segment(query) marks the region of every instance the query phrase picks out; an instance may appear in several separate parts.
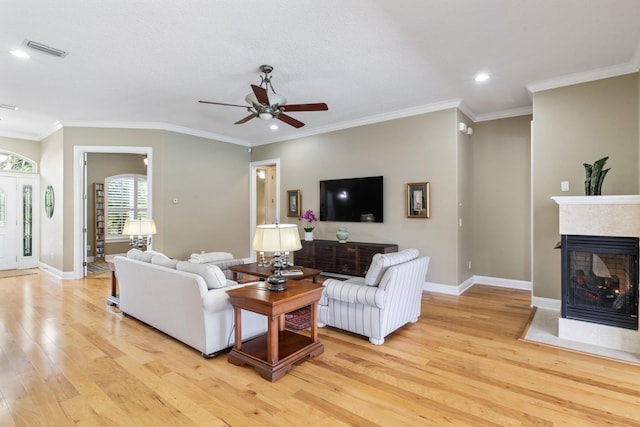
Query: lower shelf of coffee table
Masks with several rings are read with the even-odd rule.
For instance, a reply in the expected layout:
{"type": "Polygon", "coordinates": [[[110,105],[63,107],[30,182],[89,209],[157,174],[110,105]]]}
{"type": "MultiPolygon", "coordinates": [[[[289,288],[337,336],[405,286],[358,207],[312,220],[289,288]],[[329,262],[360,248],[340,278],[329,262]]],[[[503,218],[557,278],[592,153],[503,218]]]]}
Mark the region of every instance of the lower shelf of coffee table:
{"type": "Polygon", "coordinates": [[[312,341],[310,337],[290,331],[286,330],[279,332],[278,347],[278,361],[270,364],[267,360],[267,334],[263,335],[243,343],[241,350],[232,349],[228,357],[229,362],[236,365],[240,365],[247,364],[253,366],[262,377],[271,381],[275,381],[287,373],[290,369],[292,364],[308,356],[317,356],[323,353],[325,347],[318,341],[312,341]]]}

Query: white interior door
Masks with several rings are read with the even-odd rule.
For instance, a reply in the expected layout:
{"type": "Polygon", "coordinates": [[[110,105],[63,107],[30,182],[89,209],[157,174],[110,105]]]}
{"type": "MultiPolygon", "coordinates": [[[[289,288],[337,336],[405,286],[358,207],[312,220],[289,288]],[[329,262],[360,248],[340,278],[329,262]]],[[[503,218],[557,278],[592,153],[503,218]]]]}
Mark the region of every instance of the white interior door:
{"type": "Polygon", "coordinates": [[[83,197],[82,216],[81,218],[83,223],[82,226],[83,231],[82,236],[83,259],[82,262],[82,276],[85,277],[87,276],[87,264],[88,266],[87,257],[87,235],[88,231],[87,210],[87,161],[88,153],[84,151],[83,156],[83,175],[82,179],[83,191],[83,197]]]}
{"type": "Polygon", "coordinates": [[[0,177],[0,270],[16,269],[17,265],[17,209],[16,205],[17,201],[17,182],[15,177],[0,177]]]}

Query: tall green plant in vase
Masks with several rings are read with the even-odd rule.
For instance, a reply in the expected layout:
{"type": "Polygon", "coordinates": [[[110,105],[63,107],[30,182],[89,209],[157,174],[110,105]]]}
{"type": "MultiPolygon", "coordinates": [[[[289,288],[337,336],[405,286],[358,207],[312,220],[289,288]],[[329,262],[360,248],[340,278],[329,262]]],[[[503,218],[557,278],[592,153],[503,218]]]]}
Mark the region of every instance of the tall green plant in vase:
{"type": "Polygon", "coordinates": [[[585,184],[585,195],[601,195],[601,190],[603,181],[608,172],[610,168],[603,170],[604,165],[609,157],[605,157],[598,160],[592,164],[583,163],[585,170],[586,175],[585,184]]]}

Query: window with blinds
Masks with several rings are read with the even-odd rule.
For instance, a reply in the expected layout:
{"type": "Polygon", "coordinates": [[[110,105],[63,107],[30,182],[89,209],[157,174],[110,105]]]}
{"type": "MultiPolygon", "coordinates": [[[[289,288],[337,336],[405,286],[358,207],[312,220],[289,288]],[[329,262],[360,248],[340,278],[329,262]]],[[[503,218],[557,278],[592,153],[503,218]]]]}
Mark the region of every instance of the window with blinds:
{"type": "Polygon", "coordinates": [[[148,206],[147,187],[147,178],[145,175],[133,174],[124,174],[105,178],[106,202],[107,234],[107,239],[121,237],[124,224],[127,219],[146,219],[148,206]]]}

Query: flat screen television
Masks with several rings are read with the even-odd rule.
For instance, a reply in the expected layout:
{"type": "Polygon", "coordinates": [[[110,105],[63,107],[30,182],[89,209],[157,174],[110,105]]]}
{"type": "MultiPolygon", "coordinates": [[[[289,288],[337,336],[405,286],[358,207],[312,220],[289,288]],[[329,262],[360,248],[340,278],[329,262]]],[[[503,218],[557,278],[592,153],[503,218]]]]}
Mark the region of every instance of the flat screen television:
{"type": "Polygon", "coordinates": [[[348,222],[383,222],[383,176],[328,180],[320,181],[320,221],[348,222]]]}

